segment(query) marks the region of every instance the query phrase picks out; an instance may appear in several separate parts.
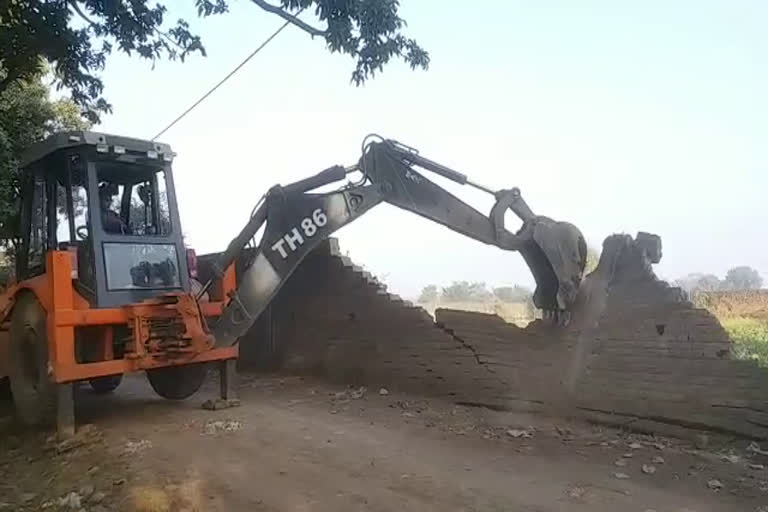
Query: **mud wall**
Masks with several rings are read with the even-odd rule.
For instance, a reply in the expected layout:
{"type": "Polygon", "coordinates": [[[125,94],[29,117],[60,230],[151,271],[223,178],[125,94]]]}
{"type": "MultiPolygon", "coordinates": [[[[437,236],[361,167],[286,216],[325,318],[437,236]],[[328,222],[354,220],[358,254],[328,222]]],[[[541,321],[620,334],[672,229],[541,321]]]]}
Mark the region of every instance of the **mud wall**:
{"type": "Polygon", "coordinates": [[[487,395],[477,397],[475,404],[498,406],[511,410],[567,412],[563,391],[567,380],[564,372],[573,347],[573,339],[562,339],[555,328],[537,324],[522,328],[507,322],[497,315],[447,309],[438,309],[435,314],[437,325],[450,334],[475,354],[477,363],[486,369],[504,391],[492,397],[487,395]],[[489,403],[490,398],[494,398],[493,403],[489,403]]]}
{"type": "Polygon", "coordinates": [[[485,301],[446,301],[420,302],[416,304],[421,307],[434,317],[435,311],[439,309],[449,309],[463,311],[469,311],[496,315],[508,322],[524,326],[534,319],[536,311],[532,303],[516,302],[504,302],[497,300],[489,300],[485,301]]]}
{"type": "Polygon", "coordinates": [[[605,281],[605,305],[592,326],[585,326],[576,334],[588,347],[582,365],[583,369],[571,393],[577,410],[597,418],[609,416],[618,423],[657,423],[728,432],[762,438],[768,436],[768,410],[765,398],[768,391],[768,373],[751,362],[731,359],[731,342],[716,318],[707,310],[693,306],[681,291],[656,278],[649,262],[648,248],[626,236],[619,235],[606,239],[607,252],[597,271],[611,274],[590,276],[590,280],[605,281]]]}
{"type": "Polygon", "coordinates": [[[768,289],[760,290],[723,291],[719,292],[698,292],[693,295],[692,300],[698,307],[705,308],[720,318],[729,317],[747,317],[764,319],[768,320],[768,289]]]}
{"type": "MultiPolygon", "coordinates": [[[[435,325],[431,316],[425,311],[388,292],[374,277],[339,254],[335,239],[331,240],[309,255],[285,285],[272,305],[247,336],[249,343],[241,343],[240,365],[244,368],[278,369],[321,376],[331,381],[358,386],[380,387],[445,397],[458,401],[474,402],[479,397],[502,396],[510,386],[496,378],[478,362],[473,352],[448,333],[435,325]]],[[[501,398],[489,398],[498,402],[501,398]]]]}
{"type": "Polygon", "coordinates": [[[537,410],[661,432],[695,429],[719,431],[768,440],[768,373],[752,363],[730,359],[730,339],[712,314],[689,303],[681,291],[656,278],[651,265],[660,259],[660,239],[642,233],[635,239],[624,234],[607,238],[597,270],[585,279],[572,323],[566,330],[537,321],[522,329],[494,315],[437,308],[434,323],[430,314],[390,293],[375,278],[339,254],[335,239],[317,250],[305,260],[241,345],[241,366],[314,374],[339,383],[413,392],[502,409],[537,410]]]}

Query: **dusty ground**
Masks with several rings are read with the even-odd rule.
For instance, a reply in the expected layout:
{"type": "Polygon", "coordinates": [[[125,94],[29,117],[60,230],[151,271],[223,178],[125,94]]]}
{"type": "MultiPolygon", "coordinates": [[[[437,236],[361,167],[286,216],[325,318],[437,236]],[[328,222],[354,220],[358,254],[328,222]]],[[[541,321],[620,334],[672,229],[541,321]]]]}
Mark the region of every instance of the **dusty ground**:
{"type": "Polygon", "coordinates": [[[749,451],[744,441],[721,445],[712,440],[704,451],[682,442],[622,434],[618,431],[536,417],[469,408],[393,394],[380,395],[378,390],[350,390],[292,377],[242,378],[242,407],[210,412],[198,408],[203,399],[213,396],[214,385],[185,403],[169,403],[156,398],[141,378],[128,379],[112,397],[95,397],[82,390],[78,412],[80,422],[90,424],[80,435],[83,445],[58,446],[43,433],[23,432],[6,423],[0,442],[0,510],[187,511],[526,511],[716,512],[768,510],[768,457],[749,451]]]}

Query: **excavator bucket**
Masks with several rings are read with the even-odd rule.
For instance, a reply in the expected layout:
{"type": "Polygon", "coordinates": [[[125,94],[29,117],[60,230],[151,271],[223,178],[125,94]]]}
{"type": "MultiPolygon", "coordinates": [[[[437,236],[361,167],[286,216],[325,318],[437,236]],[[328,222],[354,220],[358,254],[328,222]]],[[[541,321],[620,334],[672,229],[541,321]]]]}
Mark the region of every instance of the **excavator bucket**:
{"type": "Polygon", "coordinates": [[[537,285],[533,298],[535,306],[544,311],[546,316],[554,316],[558,323],[568,324],[569,312],[576,298],[586,262],[586,242],[580,231],[572,224],[534,214],[523,198],[518,188],[496,191],[496,200],[489,217],[496,233],[496,243],[502,248],[519,251],[530,269],[537,285]],[[511,209],[523,222],[522,226],[515,235],[507,231],[504,226],[504,214],[511,209]]]}
{"type": "Polygon", "coordinates": [[[537,286],[533,298],[535,306],[547,312],[558,314],[566,313],[575,301],[584,271],[587,250],[585,240],[578,228],[567,222],[555,221],[546,217],[536,216],[526,221],[518,234],[527,241],[520,250],[535,279],[537,286]]]}

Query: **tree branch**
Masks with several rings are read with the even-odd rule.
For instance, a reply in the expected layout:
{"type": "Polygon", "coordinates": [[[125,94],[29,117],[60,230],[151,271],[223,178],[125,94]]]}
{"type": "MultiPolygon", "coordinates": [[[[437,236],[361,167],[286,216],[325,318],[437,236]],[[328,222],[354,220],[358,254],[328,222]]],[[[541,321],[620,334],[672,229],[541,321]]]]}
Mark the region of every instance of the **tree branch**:
{"type": "Polygon", "coordinates": [[[301,20],[297,17],[285,11],[281,8],[273,5],[264,0],[250,0],[261,8],[286,20],[313,36],[325,37],[327,35],[327,31],[318,29],[301,20]]]}
{"type": "Polygon", "coordinates": [[[176,47],[181,50],[185,50],[187,49],[172,38],[171,38],[169,34],[159,29],[154,29],[156,33],[168,42],[176,47]]]}
{"type": "Polygon", "coordinates": [[[85,21],[92,26],[96,25],[81,9],[76,0],[68,0],[67,4],[68,3],[72,8],[75,12],[77,14],[85,21]]]}

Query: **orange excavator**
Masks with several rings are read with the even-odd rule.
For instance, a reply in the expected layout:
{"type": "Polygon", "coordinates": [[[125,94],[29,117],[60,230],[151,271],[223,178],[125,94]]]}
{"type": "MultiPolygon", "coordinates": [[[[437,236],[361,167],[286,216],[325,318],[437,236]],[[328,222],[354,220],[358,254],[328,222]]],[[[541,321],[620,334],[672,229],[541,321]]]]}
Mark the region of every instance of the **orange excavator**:
{"type": "Polygon", "coordinates": [[[16,231],[6,234],[14,249],[15,270],[0,298],[0,378],[8,377],[18,417],[28,425],[56,425],[62,435],[74,432],[74,384],[87,381],[95,392],[110,392],[120,384],[123,374],[144,371],[153,389],[165,399],[187,399],[200,388],[210,367],[218,366],[223,400],[235,397],[235,365],[240,341],[307,254],[335,231],[384,201],[429,219],[480,242],[522,254],[537,283],[533,301],[553,323],[566,324],[583,274],[586,256],[585,239],[573,225],[533,214],[517,188],[495,190],[476,184],[465,175],[424,157],[411,147],[376,136],[366,137],[360,159],[352,166],[334,166],[304,180],[270,189],[260,200],[244,228],[199,276],[196,252],[184,246],[172,171],[173,152],[167,144],[92,132],[67,132],[56,134],[29,149],[22,162],[20,215],[16,231]],[[482,214],[427,178],[424,170],[491,194],[497,199],[489,215],[482,214]],[[504,214],[511,209],[523,222],[515,234],[504,227],[504,214]],[[335,191],[319,193],[316,189],[341,182],[335,191]]]}

